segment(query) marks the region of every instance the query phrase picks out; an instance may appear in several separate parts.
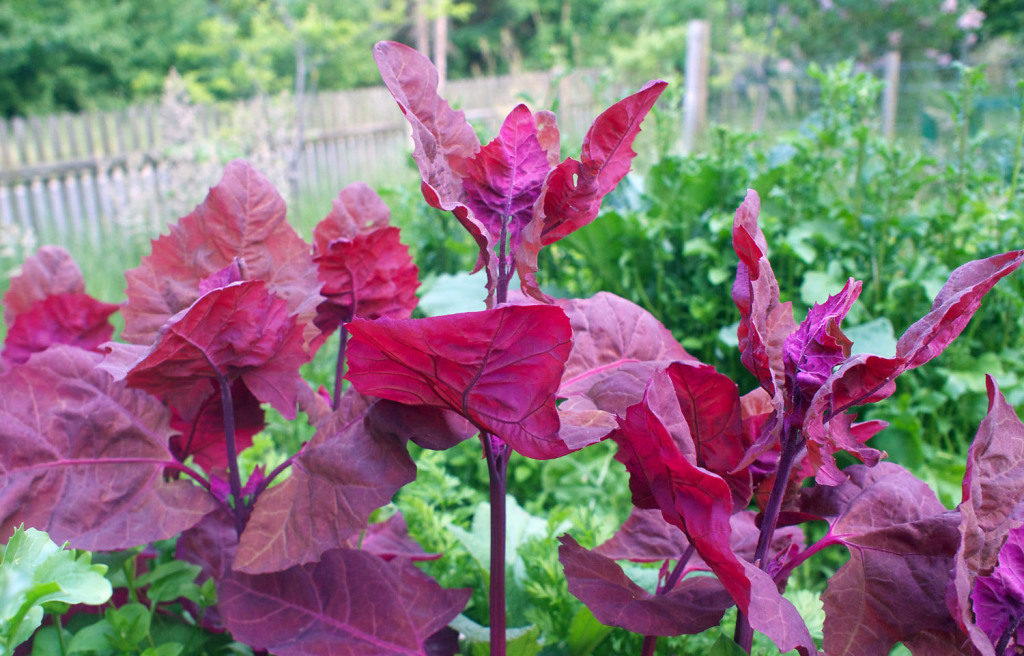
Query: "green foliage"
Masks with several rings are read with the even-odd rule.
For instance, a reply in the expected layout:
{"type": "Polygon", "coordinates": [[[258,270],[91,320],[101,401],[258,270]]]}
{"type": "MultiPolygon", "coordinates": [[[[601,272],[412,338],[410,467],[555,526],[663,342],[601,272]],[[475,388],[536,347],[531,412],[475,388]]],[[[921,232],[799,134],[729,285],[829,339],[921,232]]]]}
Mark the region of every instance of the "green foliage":
{"type": "Polygon", "coordinates": [[[40,625],[46,612],[59,612],[69,604],[102,604],[110,598],[113,589],[103,575],[106,571],[105,565],[92,565],[90,553],[59,547],[50,540],[47,534],[32,528],[26,529],[20,528],[15,530],[4,550],[0,565],[0,654],[11,654],[16,646],[27,640],[40,625]]]}

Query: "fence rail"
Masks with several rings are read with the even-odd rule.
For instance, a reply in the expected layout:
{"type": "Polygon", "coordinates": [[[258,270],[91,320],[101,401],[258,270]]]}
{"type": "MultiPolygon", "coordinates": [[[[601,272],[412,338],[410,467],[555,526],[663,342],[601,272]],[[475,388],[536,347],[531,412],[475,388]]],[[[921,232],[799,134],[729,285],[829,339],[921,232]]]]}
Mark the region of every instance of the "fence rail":
{"type": "MultiPolygon", "coordinates": [[[[260,99],[227,105],[174,107],[158,104],[139,105],[121,110],[0,120],[0,228],[29,230],[42,239],[64,241],[71,236],[97,244],[116,237],[127,212],[134,215],[129,219],[151,235],[178,214],[170,212],[169,197],[187,197],[188,208],[198,202],[211,182],[208,165],[203,175],[184,175],[187,189],[181,189],[181,168],[232,156],[252,156],[250,151],[271,150],[268,167],[283,173],[289,160],[295,158],[296,111],[292,99],[260,99]],[[207,147],[228,152],[203,153],[207,147]]],[[[409,145],[406,123],[386,89],[379,87],[307,95],[302,112],[303,139],[296,159],[299,191],[332,188],[334,192],[356,179],[379,183],[404,168],[409,145]]],[[[515,103],[526,97],[539,107],[559,102],[563,133],[578,134],[592,117],[597,103],[592,72],[579,72],[564,76],[536,73],[449,82],[445,94],[473,120],[493,128],[515,103]]]]}

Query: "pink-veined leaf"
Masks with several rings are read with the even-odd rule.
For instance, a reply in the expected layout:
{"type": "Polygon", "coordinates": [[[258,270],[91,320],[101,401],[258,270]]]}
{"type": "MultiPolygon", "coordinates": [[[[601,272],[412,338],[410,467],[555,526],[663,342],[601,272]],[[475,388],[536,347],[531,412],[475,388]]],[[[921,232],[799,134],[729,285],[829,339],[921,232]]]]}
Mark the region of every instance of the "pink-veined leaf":
{"type": "Polygon", "coordinates": [[[177,464],[167,447],[169,412],[155,399],[114,380],[96,366],[102,357],[84,350],[58,345],[35,355],[26,363],[14,366],[3,377],[4,395],[0,396],[0,439],[4,446],[0,451],[0,541],[5,540],[20,523],[43,530],[58,542],[68,540],[76,548],[95,550],[116,550],[170,537],[192,526],[214,508],[214,500],[203,489],[186,480],[168,481],[164,478],[165,467],[177,464]]]}
{"type": "Polygon", "coordinates": [[[228,164],[220,181],[197,208],[170,228],[169,233],[153,241],[151,254],[143,258],[140,267],[127,271],[127,302],[124,308],[125,329],[121,336],[128,342],[150,345],[167,320],[193,304],[200,296],[200,282],[228,266],[238,258],[243,281],[264,280],[268,292],[282,299],[290,315],[295,315],[307,345],[320,334],[313,324],[316,307],[322,300],[318,294],[319,283],[308,244],[287,224],[285,202],[269,181],[248,162],[237,160],[228,164]]]}
{"type": "Polygon", "coordinates": [[[989,401],[988,411],[969,449],[963,485],[963,498],[960,506],[959,544],[955,555],[953,592],[955,596],[954,610],[958,624],[967,632],[972,643],[982,656],[995,656],[995,644],[976,619],[971,597],[979,575],[992,572],[999,562],[999,554],[1011,531],[1018,529],[1024,520],[1024,426],[999,389],[994,379],[988,375],[987,386],[989,401]]]}
{"type": "Polygon", "coordinates": [[[50,295],[36,302],[27,310],[17,315],[6,336],[2,358],[12,363],[21,363],[27,361],[31,354],[44,350],[53,344],[66,344],[92,351],[99,351],[100,345],[110,340],[115,330],[108,318],[120,309],[120,305],[101,302],[84,293],[63,293],[50,295]]]}
{"type": "Polygon", "coordinates": [[[725,611],[734,604],[732,600],[719,581],[711,577],[695,577],[682,580],[670,592],[655,595],[645,590],[631,580],[614,560],[582,547],[568,534],[560,537],[559,557],[564,569],[570,593],[582,601],[602,624],[621,627],[639,634],[669,636],[697,633],[718,625],[725,611]]]}
{"type": "Polygon", "coordinates": [[[468,159],[465,174],[462,180],[466,202],[476,218],[485,228],[493,240],[507,237],[510,253],[518,250],[523,229],[532,219],[534,206],[549,171],[548,155],[538,140],[538,133],[533,114],[521,103],[506,118],[497,137],[468,159]]]}
{"type": "Polygon", "coordinates": [[[562,309],[545,305],[522,306],[510,305],[484,311],[418,319],[398,320],[386,318],[375,321],[356,319],[347,325],[352,337],[348,345],[349,371],[346,377],[362,393],[413,405],[426,405],[453,410],[472,422],[479,429],[497,436],[522,455],[543,460],[567,454],[568,448],[558,436],[559,422],[554,396],[571,346],[571,327],[562,309]]]}
{"type": "Polygon", "coordinates": [[[265,649],[279,656],[389,656],[426,654],[426,642],[433,634],[447,625],[464,607],[470,596],[470,590],[445,590],[405,559],[384,560],[372,554],[353,549],[339,549],[326,552],[317,563],[293,567],[287,570],[257,575],[230,572],[218,585],[219,606],[226,626],[234,638],[258,649],[265,649]]]}
{"type": "Polygon", "coordinates": [[[963,264],[953,272],[936,297],[929,313],[909,327],[897,342],[896,354],[891,358],[862,354],[846,359],[827,379],[812,399],[804,423],[804,434],[807,439],[808,455],[818,468],[818,482],[835,484],[843,479],[834,462],[833,453],[838,450],[847,450],[867,460],[877,460],[880,453],[872,449],[860,448],[842,432],[833,430],[834,426],[843,427],[829,420],[854,406],[877,402],[891,395],[895,390],[895,378],[906,371],[922,365],[942,352],[963,330],[980,305],[982,298],[998,281],[1019,267],[1024,259],[1024,251],[1013,251],[963,264]]]}
{"type": "Polygon", "coordinates": [[[248,281],[231,284],[207,293],[179,315],[168,321],[147,353],[129,370],[125,379],[130,386],[146,390],[176,407],[184,408],[201,403],[209,397],[208,379],[241,380],[256,399],[268,403],[289,419],[294,419],[300,387],[304,385],[297,370],[308,359],[303,347],[302,330],[288,310],[285,302],[270,294],[262,281],[248,281]]]}
{"type": "Polygon", "coordinates": [[[72,294],[85,294],[84,279],[80,269],[68,251],[60,246],[47,245],[39,248],[34,255],[26,259],[22,265],[19,273],[11,278],[9,288],[3,295],[4,319],[8,327],[12,326],[17,316],[29,311],[35,303],[53,295],[72,294]]]}
{"type": "Polygon", "coordinates": [[[390,218],[390,210],[377,193],[365,183],[357,182],[348,185],[340,192],[338,198],[334,199],[331,212],[314,227],[314,250],[318,253],[325,253],[332,242],[339,240],[350,241],[360,234],[366,234],[389,226],[390,218]]]}
{"type": "Polygon", "coordinates": [[[606,292],[600,292],[587,299],[571,299],[557,302],[569,318],[573,334],[573,345],[558,392],[560,398],[586,397],[596,408],[612,415],[624,413],[627,407],[639,401],[651,376],[657,370],[676,360],[695,361],[655,317],[630,301],[606,292]]]}
{"type": "Polygon", "coordinates": [[[636,154],[632,149],[632,144],[640,130],[641,123],[667,85],[664,81],[652,80],[635,93],[615,103],[596,118],[585,137],[579,160],[568,158],[553,168],[547,177],[533,211],[533,218],[524,229],[522,242],[515,250],[516,268],[525,292],[541,300],[546,298],[537,285],[535,278],[539,250],[590,223],[596,218],[604,196],[613,189],[627,173],[636,154]]]}
{"type": "MultiPolygon", "coordinates": [[[[200,403],[172,409],[170,427],[179,433],[171,438],[169,445],[172,452],[178,460],[183,461],[190,456],[194,457],[196,463],[206,471],[225,468],[227,461],[221,392],[216,381],[209,379],[209,395],[200,403]]],[[[252,445],[252,438],[265,427],[265,414],[258,399],[251,393],[242,380],[238,379],[231,385],[236,446],[238,453],[252,445]]]]}
{"type": "Polygon", "coordinates": [[[236,570],[251,573],[271,572],[315,561],[326,551],[341,546],[365,529],[370,513],[389,502],[398,489],[415,479],[415,467],[407,452],[404,439],[393,435],[370,432],[364,421],[365,410],[371,400],[350,392],[346,394],[339,409],[320,424],[315,435],[292,462],[290,476],[283,482],[266,490],[258,497],[248,524],[241,536],[234,566],[236,570]]]}
{"type": "Polygon", "coordinates": [[[372,319],[388,316],[409,318],[418,301],[415,292],[419,285],[418,269],[410,257],[407,247],[399,241],[399,228],[385,227],[366,233],[359,234],[349,240],[339,239],[332,242],[314,257],[323,286],[320,294],[327,299],[318,306],[315,323],[325,334],[333,332],[339,325],[356,317],[372,319]]]}
{"type": "MultiPolygon", "coordinates": [[[[948,642],[958,632],[944,600],[957,543],[956,514],[946,510],[929,487],[897,464],[882,463],[874,467],[855,465],[847,468],[848,479],[837,487],[821,486],[805,489],[801,501],[803,511],[829,520],[830,526],[827,542],[848,546],[852,558],[831,578],[823,598],[825,612],[824,651],[839,656],[887,656],[898,641],[912,646],[917,641],[948,642]]],[[[939,651],[917,651],[912,647],[912,654],[943,653],[939,651]]]]}

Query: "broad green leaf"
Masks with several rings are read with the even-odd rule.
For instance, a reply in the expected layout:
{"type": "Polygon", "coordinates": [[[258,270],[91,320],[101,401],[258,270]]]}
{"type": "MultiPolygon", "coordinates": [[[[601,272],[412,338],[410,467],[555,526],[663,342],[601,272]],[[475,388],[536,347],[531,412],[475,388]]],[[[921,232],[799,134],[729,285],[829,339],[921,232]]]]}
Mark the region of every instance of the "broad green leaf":
{"type": "Polygon", "coordinates": [[[160,565],[153,570],[139,577],[136,582],[138,586],[149,586],[146,595],[151,602],[156,603],[172,601],[184,597],[198,604],[200,597],[200,588],[194,582],[201,570],[200,566],[178,560],[174,560],[160,565]]]}
{"type": "Polygon", "coordinates": [[[96,622],[80,629],[69,642],[67,646],[67,652],[69,656],[73,654],[86,654],[97,653],[104,654],[112,651],[112,642],[114,638],[114,630],[110,622],[103,618],[96,622]]]}
{"type": "Polygon", "coordinates": [[[744,650],[735,642],[723,634],[714,644],[707,653],[707,656],[746,656],[744,650]]]}
{"type": "Polygon", "coordinates": [[[613,629],[600,623],[588,608],[582,607],[572,619],[567,638],[567,648],[570,656],[588,656],[593,653],[597,647],[613,629]]]}
{"type": "Polygon", "coordinates": [[[115,647],[124,650],[133,650],[138,648],[138,644],[146,637],[149,632],[151,618],[148,608],[139,603],[130,603],[119,608],[106,611],[106,617],[113,629],[112,642],[115,647]]]}
{"type": "Polygon", "coordinates": [[[106,566],[91,564],[91,554],[60,548],[50,540],[46,533],[33,529],[18,528],[11,537],[0,560],[0,654],[7,654],[17,645],[27,640],[41,623],[44,614],[43,605],[52,602],[100,604],[108,600],[113,592],[109,583],[104,577],[106,566]]]}
{"type": "Polygon", "coordinates": [[[141,656],[178,656],[183,653],[184,646],[176,643],[167,643],[165,644],[148,648],[142,652],[141,656]]]}
{"type": "MultiPolygon", "coordinates": [[[[519,582],[525,580],[525,566],[518,554],[518,547],[530,539],[550,537],[547,521],[533,516],[521,508],[513,496],[509,495],[506,498],[506,561],[514,579],[519,582]]],[[[484,571],[489,571],[490,561],[490,503],[483,502],[478,505],[473,518],[470,532],[454,524],[447,527],[470,553],[484,571]]],[[[559,532],[560,528],[553,532],[559,532]]]]}
{"type": "Polygon", "coordinates": [[[868,353],[885,357],[892,357],[896,350],[896,339],[893,326],[888,318],[883,317],[852,327],[844,327],[843,331],[852,342],[851,355],[862,353],[868,353]]]}

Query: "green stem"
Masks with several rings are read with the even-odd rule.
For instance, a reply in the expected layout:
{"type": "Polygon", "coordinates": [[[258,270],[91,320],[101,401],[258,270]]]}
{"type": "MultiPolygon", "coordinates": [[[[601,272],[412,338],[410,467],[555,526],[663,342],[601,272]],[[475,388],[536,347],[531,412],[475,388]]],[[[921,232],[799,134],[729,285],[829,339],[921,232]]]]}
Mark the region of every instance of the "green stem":
{"type": "Polygon", "coordinates": [[[57,613],[53,613],[52,615],[57,634],[58,643],[61,656],[67,656],[67,651],[63,633],[61,614],[57,613]]]}

